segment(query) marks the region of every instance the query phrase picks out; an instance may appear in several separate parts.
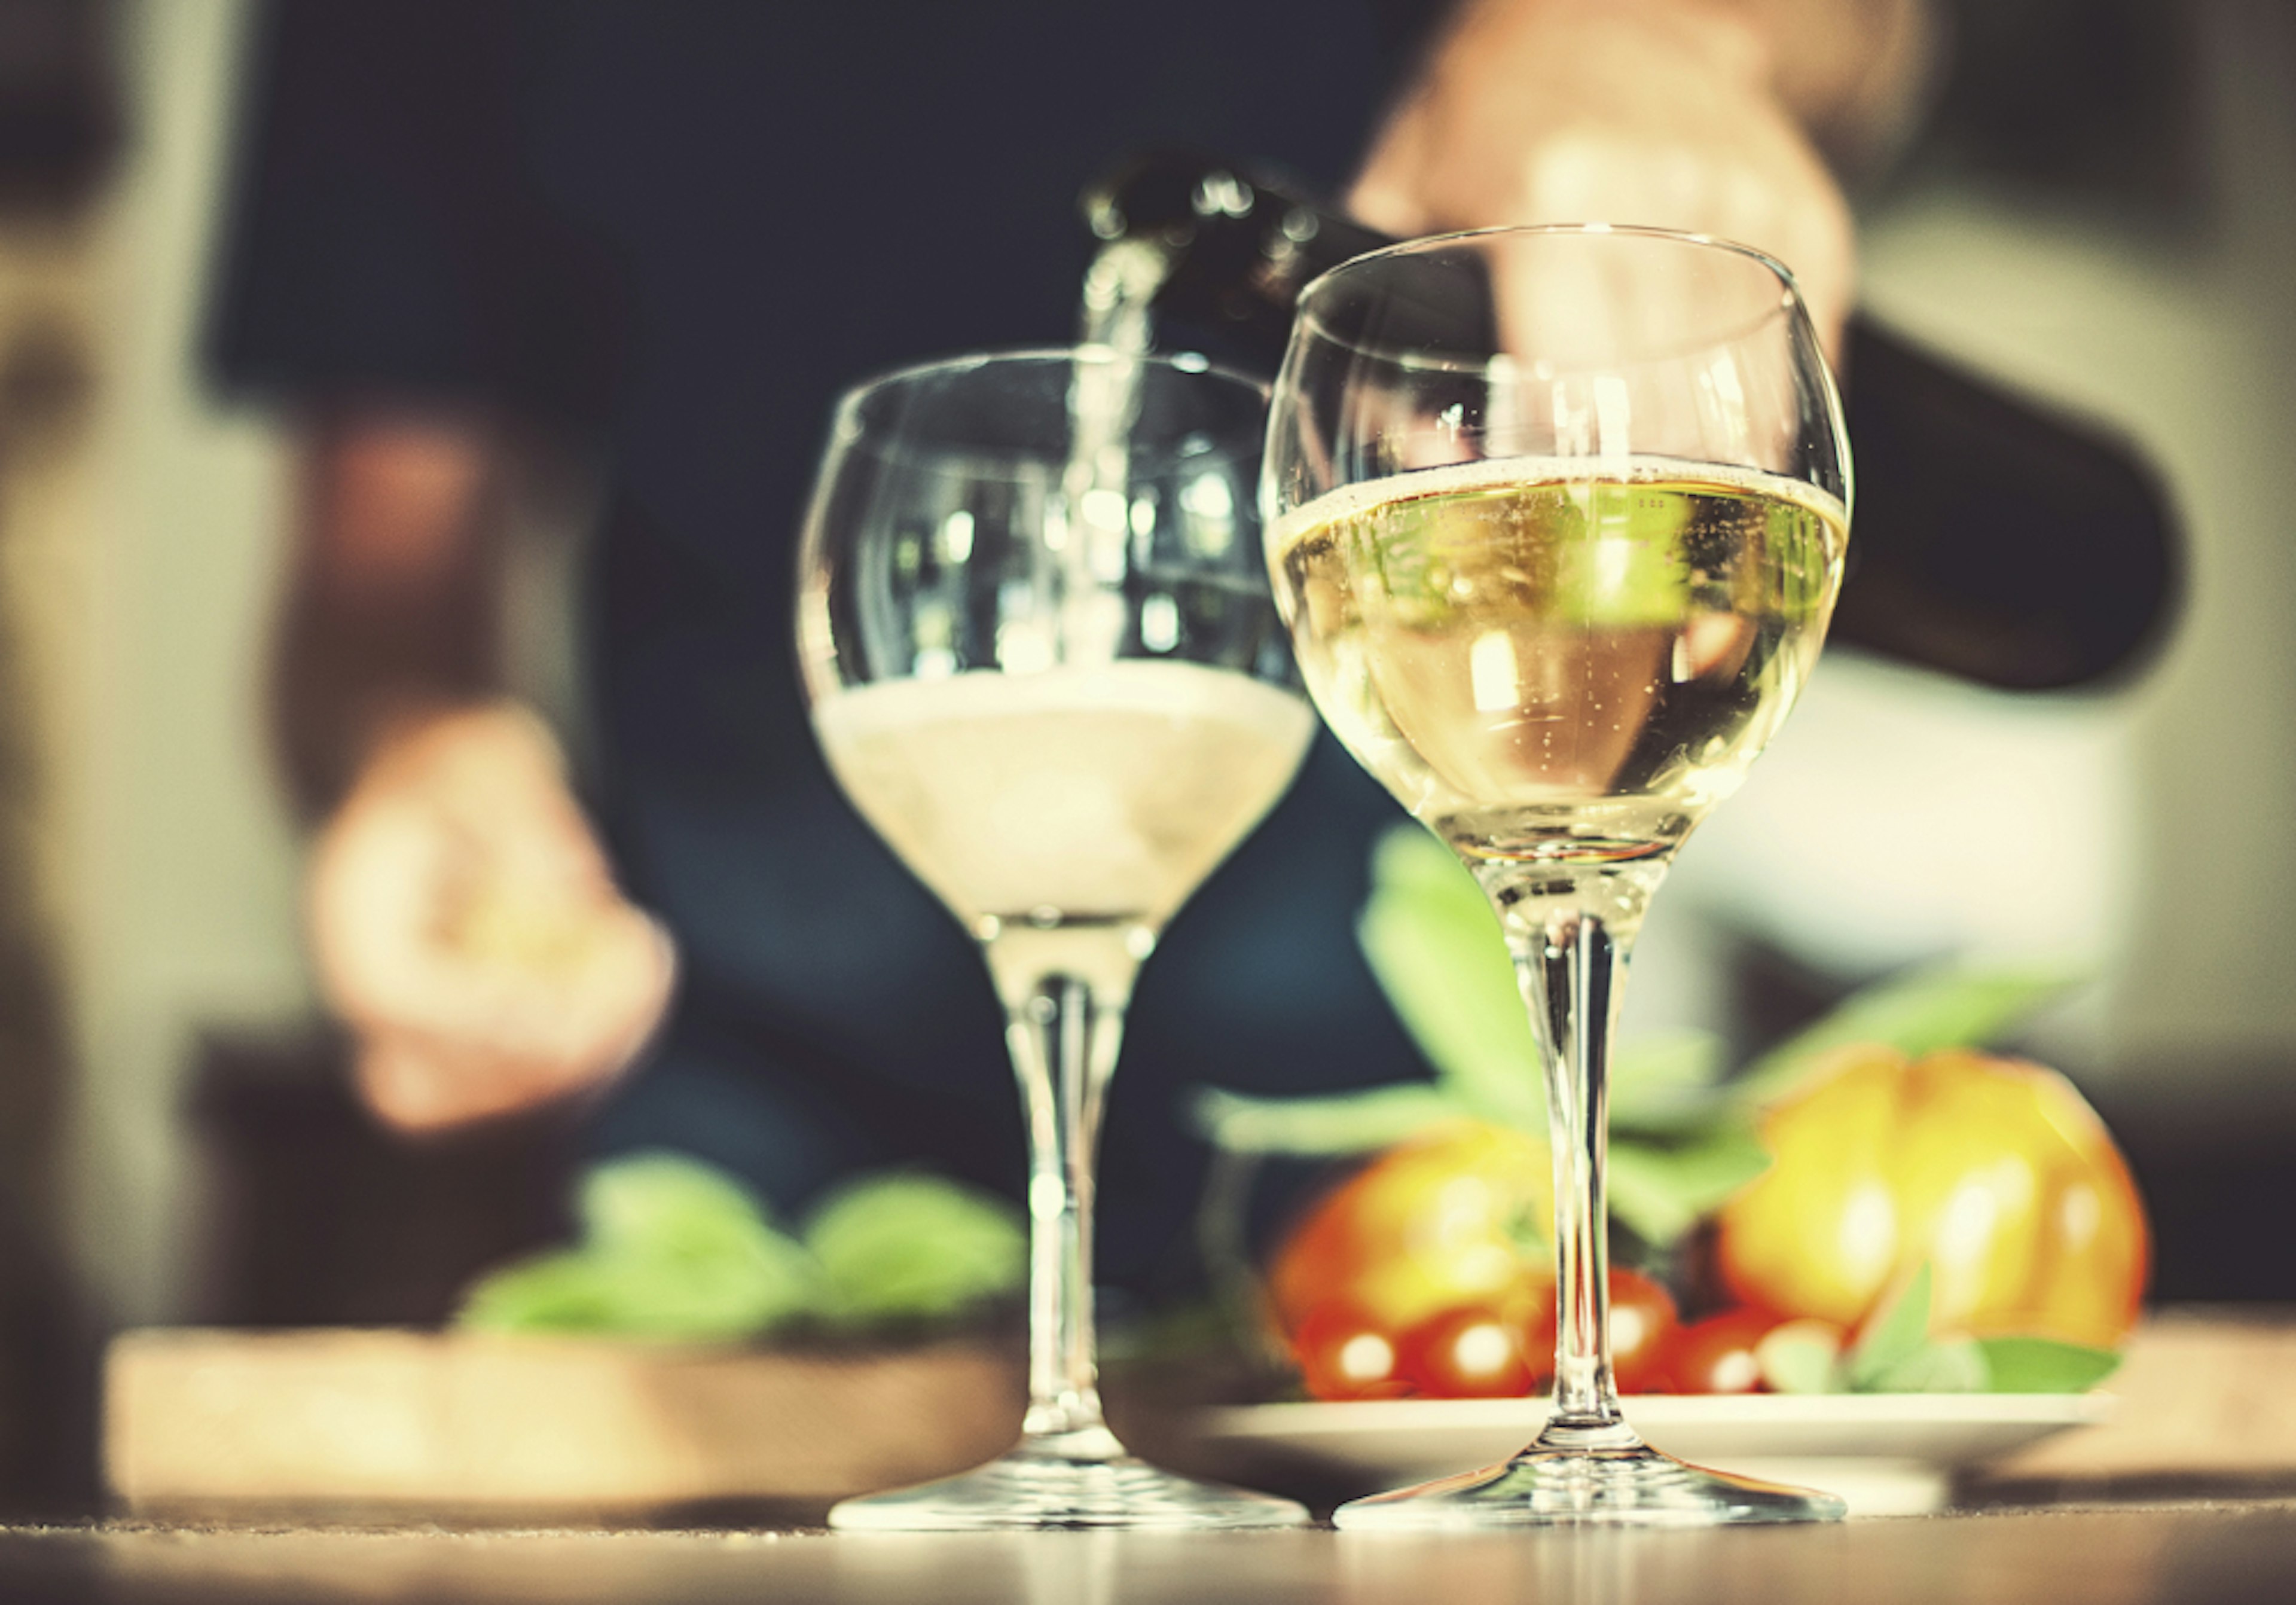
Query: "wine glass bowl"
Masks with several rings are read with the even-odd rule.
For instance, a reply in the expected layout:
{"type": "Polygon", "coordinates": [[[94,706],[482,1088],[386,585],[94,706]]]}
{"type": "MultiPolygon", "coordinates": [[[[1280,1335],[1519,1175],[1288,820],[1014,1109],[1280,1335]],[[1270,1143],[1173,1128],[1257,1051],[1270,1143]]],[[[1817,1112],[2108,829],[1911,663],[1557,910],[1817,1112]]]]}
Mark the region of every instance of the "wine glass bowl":
{"type": "Polygon", "coordinates": [[[1308,286],[1273,399],[1264,494],[1269,566],[1301,670],[1326,722],[1358,760],[1467,864],[1499,914],[1546,1065],[1557,1200],[1558,1343],[1554,1415],[1539,1440],[1506,1465],[1341,1508],[1342,1527],[1489,1527],[1570,1521],[1679,1523],[1824,1519],[1841,1502],[1689,1469],[1644,1446],[1620,1416],[1608,1367],[1603,1087],[1625,960],[1666,866],[1701,819],[1736,787],[1792,703],[1818,652],[1841,578],[1850,483],[1839,401],[1790,274],[1758,251],[1662,231],[1579,225],[1496,231],[1414,242],[1354,259],[1308,286]]]}
{"type": "Polygon", "coordinates": [[[831,1525],[860,1529],[1289,1525],[1305,1519],[1294,1503],[1177,1477],[1131,1458],[1105,1426],[1096,1389],[1091,1277],[1093,1172],[1100,1113],[1135,973],[1174,911],[1288,788],[1315,728],[1265,577],[1255,502],[1266,405],[1263,387],[1201,362],[1085,348],[968,356],[894,373],[850,393],[839,405],[800,545],[798,638],[815,728],[832,771],[860,813],[979,942],[1005,1015],[1030,1153],[1030,1401],[1017,1448],[972,1473],[840,1504],[831,1525]]]}
{"type": "Polygon", "coordinates": [[[1741,779],[1807,677],[1838,586],[1849,490],[1837,402],[1789,278],[1766,257],[1679,235],[1606,228],[1505,231],[1406,246],[1360,258],[1310,287],[1280,385],[1271,438],[1275,578],[1318,706],[1357,756],[1455,847],[1480,856],[1669,850],[1741,779]]]}
{"type": "Polygon", "coordinates": [[[1077,352],[960,358],[900,373],[856,392],[840,407],[808,528],[800,635],[816,723],[832,767],[857,807],[975,936],[992,940],[1009,926],[1099,924],[1144,955],[1156,931],[1288,782],[1306,717],[1259,565],[1254,497],[1265,396],[1257,385],[1195,362],[1077,352]],[[1081,439],[1076,418],[1131,395],[1133,415],[1106,440],[1081,439]]]}

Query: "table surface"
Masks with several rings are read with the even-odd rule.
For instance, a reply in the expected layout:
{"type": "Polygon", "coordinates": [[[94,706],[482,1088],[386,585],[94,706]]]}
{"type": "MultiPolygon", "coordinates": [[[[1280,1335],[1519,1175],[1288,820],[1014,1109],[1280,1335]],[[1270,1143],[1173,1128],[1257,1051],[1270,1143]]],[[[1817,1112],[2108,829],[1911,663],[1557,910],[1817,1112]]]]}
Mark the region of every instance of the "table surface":
{"type": "Polygon", "coordinates": [[[395,1519],[438,1524],[362,1529],[242,1507],[217,1525],[127,1521],[50,1527],[0,1527],[0,1605],[266,1605],[271,1601],[990,1601],[1037,1605],[1161,1605],[1165,1601],[1476,1603],[1484,1600],[1618,1605],[1786,1605],[1854,1600],[1864,1605],[2151,1605],[2151,1601],[2296,1601],[2296,1311],[2170,1312],[2143,1329],[2113,1386],[2124,1406],[2114,1424],[2053,1438],[1963,1482],[1963,1508],[1933,1517],[1857,1519],[1831,1527],[1636,1532],[1583,1530],[1413,1537],[1308,1531],[1204,1535],[1057,1532],[958,1536],[836,1535],[782,1523],[819,1519],[823,1507],[713,1507],[684,1518],[723,1522],[709,1530],[508,1530],[461,1527],[422,1506],[395,1519]]]}
{"type": "Polygon", "coordinates": [[[2296,1596],[2296,1495],[2168,1503],[2008,1509],[1814,1527],[1406,1537],[1311,1531],[1210,1535],[1089,1533],[883,1536],[798,1532],[485,1532],[219,1528],[135,1525],[0,1529],[0,1598],[12,1601],[264,1605],[267,1601],[1017,1601],[1023,1605],[1160,1605],[1165,1601],[1340,1602],[1522,1601],[1776,1605],[1854,1600],[1866,1605],[1949,1601],[1963,1605],[2143,1605],[2146,1602],[2284,1601],[2296,1596]]]}

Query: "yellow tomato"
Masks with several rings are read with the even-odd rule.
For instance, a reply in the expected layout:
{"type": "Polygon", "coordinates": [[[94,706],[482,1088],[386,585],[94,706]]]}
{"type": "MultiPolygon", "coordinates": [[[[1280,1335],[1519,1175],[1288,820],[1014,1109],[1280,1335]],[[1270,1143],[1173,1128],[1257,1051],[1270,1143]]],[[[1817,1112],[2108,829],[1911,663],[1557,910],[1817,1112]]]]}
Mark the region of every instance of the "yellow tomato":
{"type": "Polygon", "coordinates": [[[1462,1120],[1392,1148],[1318,1200],[1285,1241],[1271,1265],[1267,1285],[1274,1314],[1285,1333],[1295,1335],[1319,1306],[1347,1304],[1390,1333],[1399,1331],[1441,1310],[1475,1301],[1504,1308],[1518,1298],[1528,1308],[1551,1283],[1551,1174],[1545,1145],[1513,1129],[1462,1120]]]}
{"type": "Polygon", "coordinates": [[[2142,1207],[2127,1167],[2098,1117],[2062,1076],[2035,1064],[1964,1052],[1938,1052],[1915,1061],[1887,1047],[1846,1048],[1814,1086],[1770,1110],[1762,1126],[1773,1167],[1720,1211],[1718,1251],[1722,1275],[1739,1298],[1782,1314],[1857,1325],[1884,1295],[1926,1260],[1932,1269],[1932,1330],[1943,1333],[2039,1335],[2097,1347],[2114,1347],[2133,1325],[2145,1282],[2150,1242],[2142,1207]]]}

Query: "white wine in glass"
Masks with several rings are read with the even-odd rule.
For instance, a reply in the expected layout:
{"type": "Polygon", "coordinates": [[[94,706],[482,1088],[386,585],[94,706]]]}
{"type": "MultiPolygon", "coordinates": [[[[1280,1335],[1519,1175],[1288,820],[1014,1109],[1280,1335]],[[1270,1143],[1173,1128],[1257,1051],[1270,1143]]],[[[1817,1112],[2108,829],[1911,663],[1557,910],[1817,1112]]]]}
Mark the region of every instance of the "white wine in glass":
{"type": "Polygon", "coordinates": [[[1355,259],[1308,286],[1275,389],[1266,472],[1268,560],[1303,675],[1328,725],[1362,764],[1461,856],[1497,912],[1545,1061],[1556,1197],[1557,1347],[1554,1412],[1539,1438],[1504,1464],[1341,1507],[1345,1528],[1478,1528],[1562,1523],[1678,1525],[1836,1519],[1839,1499],[1686,1467],[1644,1445],[1620,1415],[1609,1363],[1604,1167],[1607,1060],[1627,955],[1669,862],[1707,813],[1734,790],[1789,709],[1817,656],[1840,585],[1849,523],[1849,465],[1837,397],[1790,274],[1760,253],[1688,235],[1590,225],[1484,233],[1410,243],[1355,259]]]}
{"type": "Polygon", "coordinates": [[[1315,730],[1262,567],[1255,494],[1265,416],[1263,388],[1202,364],[1087,348],[964,357],[898,373],[850,393],[838,408],[800,551],[799,636],[814,725],[832,771],[862,815],[978,940],[1004,1009],[1030,1154],[1030,1397],[1019,1445],[989,1465],[938,1483],[846,1501],[831,1513],[833,1527],[877,1530],[1103,1527],[1224,1527],[1297,1524],[1306,1516],[1295,1503],[1179,1477],[1131,1457],[1105,1425],[1096,1388],[1091,1276],[1094,1167],[1101,1111],[1135,975],[1169,917],[1288,789],[1315,730]]]}

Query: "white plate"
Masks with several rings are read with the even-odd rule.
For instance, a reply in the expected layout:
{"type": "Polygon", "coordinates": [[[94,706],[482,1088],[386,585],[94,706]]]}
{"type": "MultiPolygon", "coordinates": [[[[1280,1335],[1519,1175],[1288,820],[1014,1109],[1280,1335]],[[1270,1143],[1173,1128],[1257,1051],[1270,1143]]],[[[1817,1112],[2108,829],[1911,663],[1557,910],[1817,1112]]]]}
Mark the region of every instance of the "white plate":
{"type": "MultiPolygon", "coordinates": [[[[1637,1396],[1621,1401],[1629,1421],[1660,1449],[1695,1464],[1833,1492],[1848,1500],[1852,1515],[1912,1514],[1939,1508],[1949,1494],[1952,1474],[2062,1430],[2108,1420],[2118,1403],[2111,1395],[2089,1394],[1637,1396]]],[[[1416,1400],[1246,1406],[1206,1412],[1198,1427],[1206,1441],[1233,1449],[1275,1451],[1366,1486],[1398,1486],[1502,1461],[1538,1434],[1549,1412],[1546,1399],[1416,1400]]]]}

